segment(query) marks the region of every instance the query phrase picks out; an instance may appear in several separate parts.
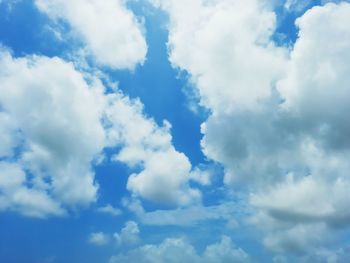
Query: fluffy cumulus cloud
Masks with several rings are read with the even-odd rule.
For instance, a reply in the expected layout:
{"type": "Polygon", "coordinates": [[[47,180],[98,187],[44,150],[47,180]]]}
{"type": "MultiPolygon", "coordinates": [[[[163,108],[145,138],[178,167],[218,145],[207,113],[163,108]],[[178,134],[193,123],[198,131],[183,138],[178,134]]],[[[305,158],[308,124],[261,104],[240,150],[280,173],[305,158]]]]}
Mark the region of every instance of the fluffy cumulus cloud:
{"type": "Polygon", "coordinates": [[[124,1],[120,0],[110,0],[102,1],[96,0],[90,1],[80,0],[76,1],[64,0],[36,0],[35,2],[40,11],[45,13],[57,22],[63,21],[69,25],[75,38],[85,44],[87,53],[94,58],[97,64],[110,67],[114,69],[132,69],[139,63],[143,63],[147,52],[147,45],[144,38],[141,24],[131,11],[126,8],[124,1]]]}
{"type": "MultiPolygon", "coordinates": [[[[2,50],[0,62],[2,70],[0,74],[1,84],[0,90],[1,120],[5,125],[0,129],[4,129],[4,143],[1,148],[1,158],[5,158],[3,162],[20,166],[24,176],[18,182],[21,186],[16,193],[22,197],[23,201],[30,202],[29,206],[41,205],[45,200],[48,213],[53,213],[54,209],[60,214],[60,204],[71,206],[78,206],[85,205],[94,200],[97,189],[94,179],[94,175],[89,164],[102,149],[104,144],[104,132],[99,118],[101,109],[97,99],[100,95],[100,85],[89,87],[81,74],[76,71],[72,64],[65,62],[58,58],[35,57],[13,58],[9,52],[2,50]],[[36,202],[33,198],[27,199],[28,191],[32,191],[40,202],[36,202]]],[[[15,202],[11,197],[8,202],[15,202]]],[[[40,210],[44,213],[44,209],[40,210]]]]}
{"type": "Polygon", "coordinates": [[[172,143],[172,138],[170,134],[170,125],[167,121],[160,127],[156,124],[154,120],[143,116],[143,105],[137,100],[131,100],[126,97],[118,98],[118,93],[111,96],[108,109],[106,115],[109,121],[110,127],[108,134],[108,140],[111,145],[119,145],[123,148],[114,156],[114,160],[124,162],[137,171],[130,176],[126,187],[136,195],[158,203],[178,205],[187,205],[200,199],[200,192],[190,187],[189,184],[191,169],[191,163],[183,153],[177,152],[172,143]]]}
{"type": "Polygon", "coordinates": [[[157,245],[145,245],[129,251],[128,253],[115,256],[110,259],[110,263],[137,262],[147,263],[166,262],[185,262],[183,263],[198,262],[210,263],[219,262],[238,262],[250,262],[249,256],[242,249],[238,248],[234,245],[229,237],[224,236],[220,242],[207,246],[203,254],[202,255],[198,254],[194,247],[184,238],[176,238],[178,239],[170,238],[166,239],[161,243],[157,245]]]}
{"type": "MultiPolygon", "coordinates": [[[[246,112],[258,112],[262,116],[253,117],[243,125],[251,126],[263,116],[264,101],[269,100],[273,93],[273,85],[282,75],[286,66],[287,51],[277,46],[270,39],[274,31],[276,19],[275,15],[270,6],[262,1],[251,0],[247,1],[191,1],[191,5],[185,4],[181,1],[164,1],[157,3],[170,14],[169,36],[170,62],[175,66],[190,73],[191,82],[195,84],[202,105],[210,110],[212,116],[201,128],[205,136],[202,142],[202,146],[205,153],[210,158],[225,164],[226,170],[226,176],[225,180],[229,182],[241,175],[232,170],[238,165],[232,161],[232,157],[240,161],[249,153],[244,142],[254,136],[259,137],[259,132],[251,130],[252,136],[241,134],[240,130],[248,130],[243,128],[240,119],[246,119],[246,112]],[[237,119],[235,115],[241,115],[237,119]]],[[[248,168],[254,160],[246,158],[247,165],[242,163],[241,174],[251,174],[248,168]]],[[[273,138],[266,134],[267,139],[273,140],[273,138]]],[[[270,169],[267,162],[266,169],[270,169]]],[[[260,122],[264,123],[262,118],[260,122]]]]}
{"type": "MultiPolygon", "coordinates": [[[[19,210],[23,214],[40,217],[64,214],[65,209],[71,209],[87,205],[96,200],[97,185],[92,165],[97,163],[105,147],[115,148],[116,154],[114,160],[126,163],[132,169],[138,172],[131,175],[128,182],[128,189],[136,196],[160,202],[178,205],[187,204],[200,198],[199,192],[189,187],[191,164],[185,155],[175,150],[171,142],[170,127],[166,122],[162,128],[143,114],[142,105],[139,101],[133,101],[118,92],[107,94],[102,82],[94,76],[77,71],[72,64],[61,59],[38,56],[15,58],[7,51],[3,50],[0,57],[1,72],[0,103],[1,108],[0,117],[2,143],[0,147],[1,165],[11,168],[3,169],[1,177],[11,176],[6,174],[16,174],[14,183],[7,184],[5,177],[1,189],[1,209],[19,210]],[[30,194],[33,198],[27,198],[30,194]]],[[[101,210],[115,215],[119,211],[107,206],[101,210]]]]}
{"type": "Polygon", "coordinates": [[[329,4],[323,7],[315,7],[307,12],[303,17],[299,18],[296,22],[300,29],[299,38],[292,53],[287,77],[279,83],[278,88],[282,97],[286,100],[283,107],[294,116],[301,119],[304,127],[309,128],[310,132],[319,140],[323,147],[329,150],[345,150],[349,148],[350,142],[347,135],[350,130],[350,125],[344,114],[350,107],[348,101],[350,96],[348,83],[349,79],[348,73],[350,68],[347,62],[350,56],[349,47],[350,38],[349,29],[343,25],[349,23],[350,4],[344,3],[339,5],[329,4]]]}
{"type": "Polygon", "coordinates": [[[20,166],[14,163],[0,162],[0,189],[1,193],[0,198],[0,211],[10,209],[13,211],[18,211],[25,215],[35,217],[40,217],[44,215],[60,215],[64,214],[64,210],[60,208],[59,204],[50,199],[45,192],[32,188],[28,188],[26,184],[26,175],[20,166]]]}
{"type": "Polygon", "coordinates": [[[337,233],[336,229],[347,225],[349,215],[345,206],[349,196],[346,190],[349,184],[349,123],[345,114],[349,111],[349,69],[350,32],[349,28],[350,8],[349,3],[329,4],[312,8],[296,21],[299,31],[298,38],[292,50],[277,46],[271,41],[275,27],[275,16],[270,6],[262,1],[192,1],[188,6],[178,1],[165,0],[154,2],[169,13],[169,58],[174,66],[187,71],[198,92],[201,104],[210,110],[211,114],[206,122],[202,124],[203,139],[202,146],[204,153],[210,158],[223,164],[225,171],[224,181],[230,188],[249,189],[251,193],[250,202],[258,210],[252,221],[266,230],[265,245],[278,252],[305,252],[310,248],[324,245],[329,239],[325,237],[337,233]]]}
{"type": "Polygon", "coordinates": [[[173,65],[187,71],[191,74],[191,79],[196,85],[203,105],[209,108],[215,114],[242,109],[253,109],[257,107],[256,102],[270,96],[272,83],[277,80],[285,66],[285,51],[277,47],[269,40],[275,28],[276,17],[268,5],[264,5],[264,1],[249,0],[245,1],[205,1],[201,0],[183,1],[162,0],[155,3],[168,12],[170,16],[169,37],[170,60],[173,65]]]}
{"type": "MultiPolygon", "coordinates": [[[[270,219],[280,222],[289,222],[287,244],[292,243],[304,249],[311,245],[302,243],[301,235],[312,239],[315,232],[323,233],[322,238],[314,236],[316,240],[324,242],[329,231],[336,232],[333,228],[347,226],[349,215],[345,205],[350,196],[347,190],[350,182],[349,165],[350,150],[348,136],[350,126],[344,114],[349,111],[349,76],[346,72],[350,70],[348,63],[350,52],[350,30],[343,25],[349,23],[350,4],[343,3],[338,5],[328,4],[322,7],[316,7],[310,10],[297,21],[300,30],[298,39],[292,52],[287,75],[283,80],[279,82],[277,88],[285,101],[280,108],[294,119],[296,127],[292,128],[292,132],[302,133],[299,154],[303,159],[307,177],[300,177],[290,174],[285,182],[278,184],[267,192],[252,197],[252,203],[264,209],[270,219]]],[[[280,243],[270,239],[266,241],[274,247],[281,249],[280,244],[286,241],[283,236],[280,243]]]]}
{"type": "Polygon", "coordinates": [[[137,223],[133,221],[129,221],[127,222],[126,222],[124,227],[121,229],[120,233],[114,233],[113,237],[117,243],[118,246],[133,246],[137,245],[140,241],[140,239],[139,235],[140,231],[137,223]]]}

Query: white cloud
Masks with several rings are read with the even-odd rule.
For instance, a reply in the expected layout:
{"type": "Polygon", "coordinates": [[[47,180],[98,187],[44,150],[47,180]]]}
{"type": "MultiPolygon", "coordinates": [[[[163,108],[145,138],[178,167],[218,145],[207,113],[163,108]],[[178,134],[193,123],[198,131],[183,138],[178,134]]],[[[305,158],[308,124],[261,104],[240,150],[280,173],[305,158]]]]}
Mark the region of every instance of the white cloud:
{"type": "Polygon", "coordinates": [[[122,211],[120,209],[116,208],[109,204],[107,204],[107,205],[103,207],[99,207],[97,210],[98,212],[112,215],[113,216],[118,216],[122,214],[122,211]]]}
{"type": "Polygon", "coordinates": [[[338,235],[337,229],[348,225],[349,214],[346,208],[347,201],[350,197],[347,190],[350,183],[349,165],[350,149],[350,142],[348,136],[350,129],[349,123],[344,117],[349,110],[349,79],[350,39],[350,29],[344,25],[350,23],[350,4],[342,3],[338,5],[328,4],[322,7],[314,7],[297,20],[297,24],[300,28],[299,37],[291,53],[287,76],[277,84],[277,88],[284,100],[281,109],[289,118],[284,120],[291,130],[287,132],[297,138],[293,143],[299,147],[287,149],[301,157],[297,164],[305,169],[301,174],[297,167],[291,167],[290,174],[285,181],[271,187],[267,190],[252,197],[252,204],[261,209],[263,215],[258,215],[257,224],[268,230],[265,242],[271,248],[281,251],[306,251],[317,246],[325,244],[338,235]],[[309,175],[301,178],[300,174],[309,175]]]}
{"type": "Polygon", "coordinates": [[[127,198],[123,198],[122,201],[122,205],[130,211],[134,213],[138,216],[142,216],[145,212],[145,211],[140,200],[136,198],[130,198],[132,199],[127,198]]]}
{"type": "Polygon", "coordinates": [[[177,205],[185,205],[200,200],[200,192],[190,187],[189,184],[191,168],[191,163],[184,154],[177,151],[172,144],[172,138],[170,132],[170,124],[165,121],[162,127],[158,126],[153,119],[145,117],[143,113],[143,105],[137,100],[131,100],[118,94],[110,95],[108,111],[107,109],[106,113],[107,118],[110,122],[110,130],[108,136],[110,145],[118,145],[122,146],[121,151],[115,155],[114,160],[126,163],[131,167],[138,168],[140,172],[132,174],[128,180],[127,187],[134,195],[148,199],[159,203],[177,205]]]}
{"type": "MultiPolygon", "coordinates": [[[[8,51],[2,50],[0,57],[0,79],[2,84],[0,88],[0,120],[3,143],[0,147],[0,157],[10,159],[18,164],[25,173],[30,173],[31,176],[26,177],[24,183],[30,185],[36,198],[32,202],[26,201],[24,197],[28,194],[27,190],[18,192],[17,198],[23,202],[22,213],[33,216],[38,215],[43,216],[45,206],[48,215],[53,214],[48,203],[44,204],[44,199],[48,202],[53,202],[56,206],[71,209],[87,205],[96,200],[97,186],[91,164],[96,163],[105,147],[116,148],[115,160],[126,163],[133,170],[141,172],[131,174],[128,183],[128,188],[134,195],[158,202],[175,205],[184,205],[200,200],[200,192],[189,187],[191,164],[185,155],[177,151],[172,144],[169,123],[165,122],[163,128],[156,124],[154,120],[144,115],[142,105],[138,100],[131,100],[117,91],[104,95],[105,89],[101,81],[95,76],[77,71],[72,64],[59,59],[40,56],[31,56],[15,59],[8,51]],[[25,205],[34,211],[36,200],[41,208],[40,213],[26,211],[25,205]],[[13,154],[15,149],[19,151],[14,157],[13,154]]],[[[104,211],[115,214],[117,211],[105,206],[104,211]]],[[[13,200],[7,200],[9,208],[13,200]]]]}
{"type": "Polygon", "coordinates": [[[203,257],[202,257],[204,262],[212,263],[219,262],[225,263],[234,262],[240,263],[246,262],[250,262],[249,257],[245,251],[240,248],[236,248],[231,239],[232,238],[226,237],[228,236],[223,236],[220,243],[213,244],[206,247],[203,257]]]}
{"type": "Polygon", "coordinates": [[[209,167],[202,166],[198,166],[193,169],[190,175],[191,176],[191,180],[201,185],[206,186],[210,186],[212,182],[212,178],[214,177],[214,169],[209,167]]]}
{"type": "Polygon", "coordinates": [[[80,0],[71,1],[69,0],[36,0],[35,2],[40,11],[44,12],[53,19],[57,21],[62,20],[70,25],[75,37],[83,42],[86,46],[88,53],[93,56],[95,60],[99,65],[106,66],[116,69],[132,69],[139,63],[143,64],[147,51],[147,46],[142,31],[142,26],[134,15],[125,5],[124,1],[120,0],[107,0],[103,1],[95,0],[90,1],[80,0]]]}
{"type": "Polygon", "coordinates": [[[266,235],[264,242],[266,246],[279,252],[308,253],[315,250],[317,246],[327,246],[333,239],[339,235],[338,229],[342,229],[348,226],[350,215],[347,208],[347,201],[350,197],[348,190],[350,185],[349,174],[349,153],[337,153],[323,152],[313,146],[312,151],[308,150],[303,151],[301,156],[308,165],[309,176],[298,176],[291,174],[288,175],[286,180],[280,183],[272,185],[265,190],[251,195],[251,204],[259,210],[258,214],[254,217],[253,221],[256,225],[261,226],[266,235]]]}
{"type": "MultiPolygon", "coordinates": [[[[267,209],[272,214],[285,220],[306,222],[319,221],[325,222],[331,225],[342,225],[350,215],[345,208],[347,199],[349,198],[349,194],[346,189],[350,186],[350,181],[334,170],[329,175],[317,173],[303,178],[297,179],[290,175],[287,181],[276,185],[271,188],[265,193],[257,194],[253,194],[250,201],[256,206],[267,209]]],[[[348,171],[348,164],[346,163],[345,171],[340,170],[344,167],[336,168],[347,175],[348,171]]],[[[325,166],[329,163],[324,158],[325,166]]],[[[343,159],[344,163],[348,158],[343,159]]],[[[316,170],[310,170],[314,172],[316,170]]]]}
{"type": "Polygon", "coordinates": [[[2,84],[0,88],[0,103],[2,110],[2,115],[13,123],[11,129],[2,126],[6,133],[2,135],[7,143],[6,156],[11,157],[11,152],[18,143],[12,143],[17,141],[18,134],[22,135],[17,162],[25,171],[31,173],[32,177],[25,178],[25,183],[32,185],[33,199],[26,201],[27,191],[18,192],[17,198],[34,209],[35,204],[41,204],[49,208],[49,204],[42,204],[44,199],[50,198],[66,206],[72,207],[86,205],[95,200],[97,187],[94,181],[94,174],[90,167],[91,163],[104,147],[104,131],[100,121],[101,110],[103,106],[98,99],[102,96],[102,86],[97,83],[87,84],[82,75],[74,69],[73,65],[58,58],[49,58],[36,56],[21,58],[14,58],[6,51],[2,51],[0,57],[0,63],[1,67],[0,78],[2,84]]]}
{"type": "Polygon", "coordinates": [[[284,8],[288,10],[289,11],[297,12],[301,12],[305,10],[306,8],[312,4],[312,1],[310,0],[302,0],[304,1],[296,0],[286,0],[284,4],[284,8]]]}
{"type": "Polygon", "coordinates": [[[151,212],[147,212],[143,211],[135,214],[139,217],[139,219],[142,223],[147,225],[164,226],[168,225],[179,226],[193,226],[198,224],[202,222],[213,221],[217,220],[232,223],[233,218],[238,215],[242,216],[246,212],[238,204],[238,202],[230,202],[228,201],[218,205],[209,206],[197,205],[188,207],[171,210],[156,210],[151,212]]]}
{"type": "Polygon", "coordinates": [[[64,215],[64,210],[43,191],[31,188],[30,189],[26,183],[26,174],[19,165],[14,163],[0,162],[0,211],[7,210],[17,211],[27,216],[43,218],[49,215],[64,215]]]}
{"type": "Polygon", "coordinates": [[[137,245],[140,241],[140,239],[139,235],[140,231],[137,223],[133,221],[128,221],[127,223],[126,221],[124,228],[121,229],[120,233],[114,233],[114,238],[119,246],[133,246],[137,245]]]}
{"type": "Polygon", "coordinates": [[[344,206],[349,197],[345,190],[349,183],[350,125],[345,116],[349,110],[349,89],[350,33],[349,28],[350,4],[344,3],[314,7],[296,21],[300,29],[298,38],[292,50],[276,46],[271,39],[275,29],[275,15],[270,6],[258,1],[208,1],[196,0],[189,3],[182,1],[161,0],[156,3],[170,14],[169,35],[169,56],[173,66],[187,71],[199,92],[201,104],[210,110],[211,115],[202,126],[202,148],[206,156],[224,165],[225,171],[224,183],[235,188],[246,189],[253,194],[251,202],[257,209],[255,223],[266,230],[265,245],[274,250],[288,252],[303,251],[328,242],[327,235],[336,236],[335,227],[347,225],[348,215],[344,206]]]}
{"type": "Polygon", "coordinates": [[[110,239],[109,240],[109,236],[101,232],[97,232],[95,233],[91,233],[88,240],[89,242],[90,243],[94,245],[101,246],[108,244],[110,239]]]}
{"type": "Polygon", "coordinates": [[[191,80],[195,83],[200,95],[201,103],[215,114],[241,109],[256,108],[258,101],[271,96],[271,86],[280,76],[285,66],[285,51],[275,46],[273,42],[269,40],[275,27],[275,14],[262,2],[253,0],[243,1],[216,0],[212,1],[197,0],[193,1],[177,1],[166,0],[160,1],[160,6],[168,12],[170,17],[169,36],[170,61],[174,66],[187,71],[191,76],[191,80]]]}
{"type": "Polygon", "coordinates": [[[278,89],[285,101],[283,105],[284,109],[297,118],[300,118],[304,129],[308,129],[326,148],[333,149],[349,149],[350,145],[350,141],[348,135],[350,131],[350,124],[344,118],[344,113],[350,111],[350,106],[348,102],[350,98],[349,85],[348,86],[350,66],[348,62],[350,58],[350,29],[344,25],[349,23],[350,3],[343,3],[338,5],[332,4],[328,4],[322,7],[315,7],[305,13],[302,17],[297,20],[297,24],[300,28],[299,37],[291,54],[291,60],[289,65],[287,77],[278,83],[278,89]]]}
{"type": "MultiPolygon", "coordinates": [[[[193,1],[189,4],[185,1],[165,1],[159,1],[161,7],[167,11],[170,17],[169,34],[169,52],[170,60],[173,66],[187,71],[190,75],[190,80],[194,83],[200,97],[201,104],[210,110],[211,116],[202,126],[203,139],[201,145],[206,156],[225,165],[226,171],[225,181],[231,185],[236,178],[244,178],[248,173],[250,177],[259,177],[250,171],[252,164],[257,160],[251,159],[242,164],[241,173],[232,169],[240,166],[233,160],[232,155],[237,155],[237,162],[241,163],[246,154],[245,141],[251,139],[243,137],[240,130],[246,132],[236,114],[241,114],[243,120],[246,111],[263,112],[265,106],[263,102],[271,98],[275,82],[282,77],[287,63],[287,50],[276,46],[270,39],[275,29],[276,18],[270,4],[264,2],[252,0],[246,1],[205,1],[201,0],[193,1]]],[[[244,124],[254,126],[254,121],[259,121],[259,116],[244,124]]],[[[251,133],[259,138],[259,131],[252,127],[251,133]]],[[[265,135],[268,139],[273,140],[267,131],[265,135]]],[[[266,170],[270,169],[270,164],[266,163],[266,170]]],[[[261,113],[260,118],[265,114],[261,113]]],[[[262,118],[260,122],[264,122],[262,118]]]]}
{"type": "Polygon", "coordinates": [[[199,255],[193,246],[183,238],[170,238],[166,239],[161,243],[157,245],[145,245],[130,251],[127,254],[115,256],[110,259],[110,263],[138,262],[143,263],[152,263],[163,262],[176,263],[174,262],[193,263],[199,262],[208,263],[221,262],[225,263],[232,262],[250,262],[249,256],[240,248],[236,248],[229,237],[224,236],[221,241],[221,242],[207,246],[203,254],[199,255]]]}
{"type": "Polygon", "coordinates": [[[298,225],[295,225],[288,228],[273,231],[272,228],[264,239],[264,245],[268,248],[276,252],[285,253],[303,254],[307,254],[315,250],[319,246],[326,245],[329,240],[329,235],[330,233],[324,225],[320,224],[302,224],[298,225]]]}
{"type": "Polygon", "coordinates": [[[14,121],[9,115],[5,113],[0,111],[0,142],[1,140],[0,149],[0,158],[13,156],[14,152],[14,148],[19,144],[20,136],[20,135],[16,130],[16,126],[14,121]]]}

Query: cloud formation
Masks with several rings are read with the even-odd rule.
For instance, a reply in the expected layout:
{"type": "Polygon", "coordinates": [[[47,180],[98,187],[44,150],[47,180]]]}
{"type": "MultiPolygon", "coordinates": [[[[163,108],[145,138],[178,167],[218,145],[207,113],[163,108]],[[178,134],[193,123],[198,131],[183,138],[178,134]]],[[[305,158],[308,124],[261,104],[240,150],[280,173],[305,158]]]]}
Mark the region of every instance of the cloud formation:
{"type": "Polygon", "coordinates": [[[172,138],[170,132],[171,127],[169,122],[165,121],[163,126],[159,127],[152,118],[145,118],[143,114],[143,106],[138,100],[134,100],[114,94],[110,98],[110,102],[106,114],[110,127],[108,135],[109,139],[111,145],[118,145],[122,147],[120,151],[114,156],[114,160],[123,162],[140,171],[131,174],[128,180],[127,187],[136,196],[142,197],[158,203],[174,205],[186,205],[200,200],[201,196],[199,191],[190,187],[189,185],[191,169],[191,164],[187,157],[182,153],[178,152],[172,144],[172,138]]]}
{"type": "Polygon", "coordinates": [[[122,214],[122,211],[120,209],[116,208],[109,204],[105,205],[107,206],[99,207],[97,210],[98,212],[111,215],[112,216],[118,216],[122,214]]]}
{"type": "Polygon", "coordinates": [[[203,254],[202,255],[198,254],[194,247],[184,238],[170,238],[166,239],[161,243],[157,245],[145,245],[130,251],[126,254],[123,254],[112,257],[109,262],[114,263],[134,262],[149,263],[166,262],[173,263],[177,262],[190,263],[202,262],[207,263],[223,262],[224,263],[234,262],[241,263],[250,262],[250,259],[246,252],[234,245],[229,237],[223,236],[220,242],[207,246],[203,254]]]}
{"type": "MultiPolygon", "coordinates": [[[[0,101],[3,116],[12,124],[2,136],[7,137],[6,149],[2,151],[3,162],[10,164],[14,162],[27,174],[22,179],[24,185],[31,188],[41,195],[40,199],[51,197],[59,203],[55,205],[58,214],[61,205],[66,205],[71,207],[87,205],[94,200],[98,186],[94,183],[94,173],[91,169],[91,163],[104,147],[104,131],[100,121],[102,106],[96,99],[102,95],[99,83],[89,86],[82,75],[74,69],[73,65],[58,58],[51,58],[34,56],[14,59],[8,51],[2,51],[0,57],[1,70],[0,77],[2,83],[0,101]]],[[[33,204],[37,203],[31,197],[33,204]]],[[[48,213],[53,212],[48,207],[48,213]]]]}
{"type": "MultiPolygon", "coordinates": [[[[102,1],[96,0],[90,1],[80,0],[76,1],[64,0],[36,0],[35,3],[39,10],[46,14],[56,22],[62,21],[68,24],[72,31],[74,37],[85,45],[87,54],[94,58],[98,65],[105,66],[115,69],[134,69],[137,64],[144,62],[147,51],[147,45],[145,41],[142,26],[140,22],[130,10],[126,8],[124,1],[120,0],[110,0],[102,1]]],[[[66,39],[68,34],[64,31],[66,39]]]]}
{"type": "Polygon", "coordinates": [[[140,231],[137,223],[133,221],[129,221],[127,222],[126,222],[124,227],[121,229],[120,233],[114,233],[113,237],[117,243],[118,246],[133,246],[137,245],[140,241],[140,239],[139,235],[140,231]]]}
{"type": "MultiPolygon", "coordinates": [[[[200,192],[189,187],[191,164],[185,155],[177,151],[171,143],[170,126],[166,121],[163,127],[159,127],[153,120],[144,115],[142,105],[138,100],[132,100],[117,91],[108,94],[101,80],[92,75],[77,71],[72,64],[59,58],[50,58],[42,56],[32,56],[15,58],[5,49],[0,56],[1,73],[0,102],[1,108],[0,117],[3,143],[0,147],[1,161],[5,166],[13,164],[22,170],[21,184],[27,189],[35,190],[39,206],[43,204],[41,200],[45,199],[47,210],[41,209],[41,213],[35,212],[30,215],[42,217],[52,214],[63,214],[62,209],[71,209],[87,205],[95,201],[98,188],[92,164],[97,165],[105,148],[113,148],[115,153],[114,161],[122,162],[139,172],[131,174],[128,183],[128,189],[136,196],[165,204],[184,205],[200,199],[200,192]]],[[[2,209],[15,207],[13,198],[5,198],[9,202],[2,209]]],[[[35,206],[36,202],[33,198],[29,205],[35,206]]],[[[22,192],[22,198],[28,193],[22,192]]],[[[25,214],[31,214],[20,209],[25,214]]]]}
{"type": "MultiPolygon", "coordinates": [[[[123,205],[136,215],[138,222],[128,221],[113,238],[123,252],[111,258],[111,262],[249,262],[250,258],[245,251],[235,246],[230,238],[225,236],[217,243],[206,246],[201,253],[184,238],[168,238],[158,244],[141,245],[139,223],[152,227],[187,228],[218,222],[228,228],[247,223],[259,228],[263,245],[274,253],[274,262],[345,262],[348,254],[345,246],[339,241],[348,229],[350,216],[348,209],[350,178],[350,125],[346,114],[350,111],[350,50],[350,3],[337,1],[308,9],[296,22],[298,37],[292,47],[275,43],[277,23],[276,6],[296,15],[309,7],[310,1],[206,0],[150,0],[153,4],[169,14],[168,58],[173,67],[189,74],[190,86],[198,96],[199,104],[210,113],[201,126],[203,152],[208,159],[222,165],[224,172],[223,183],[213,180],[214,175],[208,170],[192,167],[191,160],[174,146],[169,122],[158,123],[144,112],[144,106],[139,99],[132,99],[111,84],[102,69],[133,69],[146,60],[147,47],[142,24],[122,0],[97,1],[35,0],[36,7],[51,18],[55,27],[63,29],[61,33],[66,41],[73,40],[72,52],[84,54],[93,67],[78,70],[76,65],[61,58],[36,55],[17,57],[3,47],[0,52],[0,211],[12,211],[33,217],[64,216],[97,200],[98,186],[93,167],[110,162],[124,163],[130,171],[126,186],[131,195],[124,199],[123,205]],[[217,190],[223,184],[221,197],[207,195],[203,205],[201,189],[217,190]],[[161,210],[157,205],[165,206],[174,210],[161,210]],[[244,198],[241,203],[231,196],[244,198]]],[[[112,240],[112,235],[97,232],[90,234],[88,241],[95,245],[106,245],[112,240]]],[[[122,212],[109,204],[96,211],[116,216],[122,212]]]]}
{"type": "MultiPolygon", "coordinates": [[[[350,91],[348,83],[349,77],[347,73],[350,69],[348,64],[350,44],[349,40],[350,32],[344,25],[349,22],[350,7],[348,3],[337,4],[328,4],[322,7],[314,7],[297,20],[297,24],[300,28],[299,37],[291,54],[287,76],[277,84],[277,88],[284,100],[281,107],[293,120],[290,133],[299,133],[299,150],[298,155],[302,157],[301,165],[305,167],[304,176],[297,176],[292,169],[285,182],[277,185],[264,194],[255,195],[252,199],[253,204],[265,210],[271,218],[279,223],[284,222],[290,223],[284,231],[295,233],[293,237],[287,233],[287,238],[295,244],[300,244],[300,234],[295,234],[301,230],[304,234],[303,236],[312,238],[314,232],[323,238],[314,237],[321,242],[327,242],[327,237],[332,233],[337,233],[336,228],[347,226],[349,215],[345,205],[350,196],[347,190],[350,182],[349,171],[349,157],[350,150],[348,142],[349,124],[345,119],[345,112],[350,111],[348,102],[350,91]]],[[[311,244],[302,244],[302,249],[313,245],[313,241],[311,244]]],[[[274,240],[270,245],[281,248],[274,240]]]]}
{"type": "Polygon", "coordinates": [[[109,236],[101,232],[94,232],[96,233],[91,233],[88,240],[89,242],[90,243],[97,246],[102,246],[108,244],[109,240],[109,236]]]}
{"type": "Polygon", "coordinates": [[[349,109],[349,35],[350,4],[346,3],[335,4],[313,7],[295,22],[300,31],[293,49],[277,46],[273,40],[276,19],[272,6],[262,1],[191,1],[191,5],[185,5],[180,1],[153,1],[158,6],[168,12],[170,18],[169,31],[169,58],[174,67],[187,71],[190,75],[190,80],[198,91],[200,103],[212,113],[202,125],[203,139],[201,145],[206,156],[222,164],[225,170],[224,183],[231,188],[241,190],[246,189],[251,193],[250,202],[257,210],[253,222],[266,230],[265,245],[273,250],[287,252],[306,252],[308,248],[327,244],[327,235],[338,235],[334,228],[347,225],[348,216],[345,204],[349,197],[346,191],[349,181],[349,124],[345,116],[349,109]]]}

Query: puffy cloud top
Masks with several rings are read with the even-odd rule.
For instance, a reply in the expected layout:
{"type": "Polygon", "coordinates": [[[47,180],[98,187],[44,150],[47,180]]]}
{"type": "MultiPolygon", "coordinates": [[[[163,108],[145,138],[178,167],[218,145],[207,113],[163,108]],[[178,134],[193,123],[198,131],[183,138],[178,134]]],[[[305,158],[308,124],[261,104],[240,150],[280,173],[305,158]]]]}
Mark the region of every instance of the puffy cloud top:
{"type": "Polygon", "coordinates": [[[85,44],[88,51],[99,65],[106,66],[116,69],[132,69],[138,64],[144,62],[147,51],[147,45],[144,38],[141,24],[131,11],[126,8],[123,0],[107,0],[103,1],[95,0],[92,1],[78,0],[73,1],[69,0],[36,0],[35,3],[39,9],[55,20],[62,20],[69,24],[77,38],[85,44]]]}

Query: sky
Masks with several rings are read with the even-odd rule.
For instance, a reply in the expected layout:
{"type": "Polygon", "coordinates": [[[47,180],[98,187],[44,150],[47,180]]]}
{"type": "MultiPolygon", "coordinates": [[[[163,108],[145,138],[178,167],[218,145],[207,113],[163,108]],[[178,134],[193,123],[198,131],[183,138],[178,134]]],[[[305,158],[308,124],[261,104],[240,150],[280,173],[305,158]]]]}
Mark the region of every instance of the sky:
{"type": "Polygon", "coordinates": [[[308,262],[347,263],[350,256],[350,161],[350,124],[348,114],[350,110],[350,1],[314,0],[82,0],[0,0],[0,262],[9,263],[169,263],[231,263],[264,262],[281,263],[308,262]]]}

